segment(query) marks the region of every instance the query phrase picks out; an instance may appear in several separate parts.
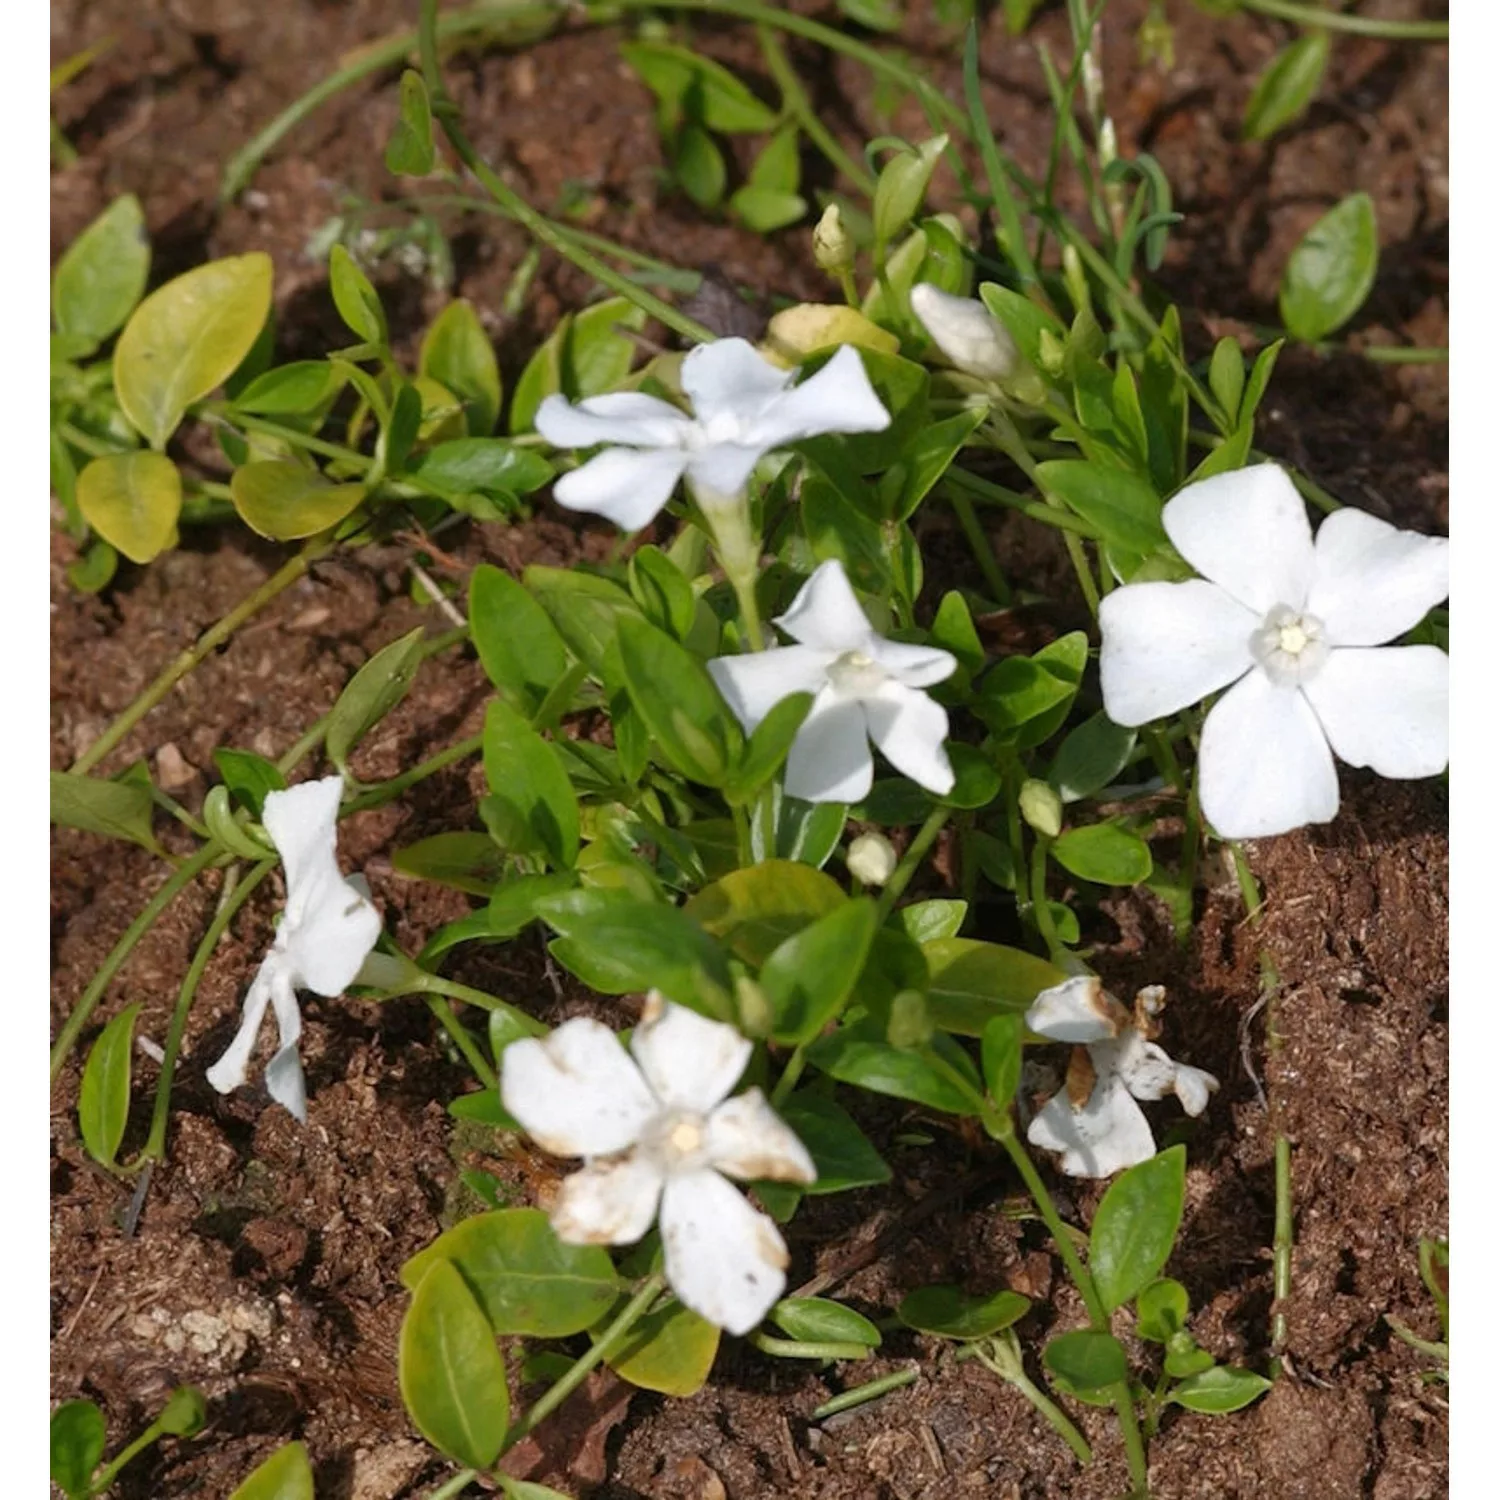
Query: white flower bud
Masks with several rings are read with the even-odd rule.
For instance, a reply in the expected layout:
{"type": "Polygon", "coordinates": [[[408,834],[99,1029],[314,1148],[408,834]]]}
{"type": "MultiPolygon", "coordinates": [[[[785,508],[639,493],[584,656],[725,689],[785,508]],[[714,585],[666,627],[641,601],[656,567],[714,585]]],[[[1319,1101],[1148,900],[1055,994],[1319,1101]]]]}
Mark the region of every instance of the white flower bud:
{"type": "Polygon", "coordinates": [[[1063,817],[1063,805],[1057,792],[1046,782],[1036,779],[1027,779],[1022,785],[1019,795],[1019,809],[1024,820],[1036,831],[1049,838],[1055,838],[1061,833],[1063,817]]]}
{"type": "Polygon", "coordinates": [[[829,274],[837,275],[852,270],[854,263],[855,247],[844,225],[838,205],[830,202],[813,231],[813,256],[818,267],[829,274]]]}
{"type": "Polygon", "coordinates": [[[929,283],[919,283],[911,288],[910,301],[912,309],[941,352],[963,373],[985,380],[1003,380],[1015,371],[1019,362],[1018,351],[1010,335],[981,302],[952,295],[929,283]]]}
{"type": "Polygon", "coordinates": [[[882,886],[889,880],[897,865],[897,858],[893,845],[883,834],[873,832],[860,835],[850,843],[846,861],[849,875],[867,885],[882,886]]]}

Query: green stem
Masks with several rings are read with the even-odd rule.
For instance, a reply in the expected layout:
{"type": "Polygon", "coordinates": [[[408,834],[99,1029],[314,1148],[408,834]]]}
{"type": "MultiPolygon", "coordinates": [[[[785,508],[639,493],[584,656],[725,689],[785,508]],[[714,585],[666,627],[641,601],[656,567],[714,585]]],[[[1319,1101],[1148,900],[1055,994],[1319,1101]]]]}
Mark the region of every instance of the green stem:
{"type": "Polygon", "coordinates": [[[770,1102],[773,1108],[779,1108],[795,1086],[806,1066],[806,1044],[799,1044],[792,1053],[772,1093],[770,1102]]]}
{"type": "Polygon", "coordinates": [[[946,823],[952,816],[954,808],[939,804],[928,816],[908,847],[884,888],[877,903],[877,925],[882,924],[894,909],[897,902],[946,823]]]}
{"type": "MultiPolygon", "coordinates": [[[[139,1158],[139,1163],[164,1159],[172,1088],[176,1065],[190,1010],[210,958],[231,921],[260,883],[279,861],[279,857],[272,857],[256,865],[241,882],[226,889],[218,910],[198,946],[181,986],[164,1044],[149,1136],[139,1158]]],[[[232,866],[226,883],[234,874],[232,866]]]]}
{"type": "Polygon", "coordinates": [[[475,1469],[464,1469],[429,1494],[425,1500],[456,1500],[479,1476],[475,1469]]]}
{"type": "Polygon", "coordinates": [[[1449,23],[1445,21],[1404,21],[1362,16],[1289,0],[1240,0],[1243,9],[1304,26],[1391,40],[1446,42],[1449,38],[1449,23]]]}
{"type": "Polygon", "coordinates": [[[488,1090],[498,1087],[498,1077],[469,1032],[463,1025],[453,1010],[451,1003],[445,997],[430,994],[426,998],[429,1009],[453,1041],[482,1085],[488,1090]]]}
{"type": "Polygon", "coordinates": [[[1012,593],[1000,567],[990,538],[979,522],[972,499],[963,485],[947,485],[946,492],[962,530],[974,553],[981,572],[996,603],[1004,608],[1012,602],[1012,593]]]}
{"type": "Polygon", "coordinates": [[[1065,1441],[1082,1465],[1092,1463],[1092,1451],[1087,1441],[1068,1417],[1026,1374],[1019,1343],[1013,1330],[1007,1329],[998,1335],[970,1346],[974,1357],[1001,1379],[1014,1386],[1065,1441]]]}
{"type": "Polygon", "coordinates": [[[528,1035],[545,1035],[547,1027],[505,1000],[462,983],[428,971],[419,971],[419,976],[413,976],[407,989],[393,993],[412,993],[432,997],[443,997],[470,1004],[487,1011],[504,1013],[528,1035]]]}
{"type": "Polygon", "coordinates": [[[1049,957],[1055,961],[1069,950],[1061,941],[1046,896],[1047,855],[1050,839],[1038,833],[1032,849],[1030,876],[1031,909],[1039,934],[1047,948],[1049,957]]]}
{"type": "Polygon", "coordinates": [[[855,184],[869,197],[874,193],[875,179],[867,170],[849,156],[823,124],[773,29],[768,24],[757,24],[757,36],[768,70],[781,92],[784,106],[813,144],[834,168],[855,184]]]}
{"type": "MultiPolygon", "coordinates": [[[[325,458],[358,465],[367,470],[374,466],[374,458],[355,449],[310,435],[267,418],[219,409],[218,404],[206,405],[195,413],[211,423],[234,427],[279,439],[325,458]]],[[[414,476],[405,475],[402,480],[409,483],[414,476]]]]}
{"type": "MultiPolygon", "coordinates": [[[[479,753],[482,749],[483,735],[475,735],[458,742],[435,754],[407,771],[368,789],[352,800],[340,811],[342,816],[384,805],[409,788],[450,765],[479,753]]],[[[468,635],[466,630],[459,635],[468,635]]]]}
{"type": "Polygon", "coordinates": [[[325,534],[308,540],[295,556],[200,637],[192,647],[184,651],[130,704],[69,768],[76,773],[86,772],[101,761],[151,709],[161,702],[177,683],[233,635],[234,631],[307,573],[310,564],[333,549],[332,537],[325,534]]]}
{"type": "Polygon", "coordinates": [[[846,1361],[865,1360],[871,1357],[873,1351],[868,1345],[851,1342],[817,1342],[779,1338],[757,1330],[749,1336],[748,1341],[753,1347],[773,1357],[831,1361],[846,1361]]]}
{"type": "Polygon", "coordinates": [[[664,1280],[659,1274],[647,1279],[586,1354],[582,1356],[561,1376],[508,1432],[500,1450],[501,1457],[531,1432],[575,1390],[595,1367],[618,1349],[631,1329],[650,1308],[663,1288],[664,1280]]]}
{"type": "Polygon", "coordinates": [[[211,836],[205,825],[166,792],[152,784],[151,795],[153,803],[166,812],[201,840],[211,836]]]}
{"type": "Polygon", "coordinates": [[[176,868],[131,924],[95,974],[61,1029],[51,1050],[50,1080],[54,1083],[74,1044],[115,975],[136,946],[179,893],[194,881],[203,870],[226,856],[218,843],[210,842],[176,868]]]}
{"type": "Polygon", "coordinates": [[[1273,1312],[1271,1337],[1273,1378],[1281,1371],[1281,1351],[1285,1348],[1288,1331],[1285,1303],[1291,1292],[1294,1239],[1291,1169],[1291,1142],[1285,1134],[1278,1133],[1275,1140],[1274,1156],[1275,1178],[1275,1212],[1273,1246],[1273,1312]]]}
{"type": "Polygon", "coordinates": [[[117,1474],[136,1456],[154,1443],[163,1435],[165,1430],[159,1420],[154,1422],[110,1461],[90,1483],[89,1490],[90,1495],[103,1495],[113,1482],[117,1474]]]}
{"type": "Polygon", "coordinates": [[[810,1416],[812,1420],[819,1421],[868,1403],[906,1386],[915,1383],[919,1377],[919,1371],[914,1368],[905,1368],[843,1392],[814,1409],[810,1416]]]}
{"type": "Polygon", "coordinates": [[[1060,507],[1029,499],[1020,493],[983,478],[955,465],[945,473],[944,482],[952,486],[962,488],[980,502],[1004,506],[1050,526],[1096,541],[1102,540],[1101,534],[1085,520],[1060,507]]]}

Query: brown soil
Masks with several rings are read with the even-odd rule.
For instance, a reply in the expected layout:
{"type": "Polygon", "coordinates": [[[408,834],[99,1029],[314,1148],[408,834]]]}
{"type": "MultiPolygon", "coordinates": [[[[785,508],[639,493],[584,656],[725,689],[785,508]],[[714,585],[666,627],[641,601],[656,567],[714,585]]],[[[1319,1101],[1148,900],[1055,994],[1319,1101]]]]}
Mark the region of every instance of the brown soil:
{"type": "MultiPolygon", "coordinates": [[[[1170,1268],[1193,1293],[1195,1334],[1219,1356],[1264,1368],[1272,1313],[1272,1142],[1278,1125],[1293,1139],[1297,1242],[1288,1317],[1288,1374],[1260,1404],[1235,1417],[1170,1416],[1150,1451],[1159,1500],[1429,1499],[1446,1493],[1447,1402],[1384,1319],[1437,1335],[1417,1269],[1417,1239],[1447,1232],[1446,790],[1347,774],[1338,822],[1250,849],[1268,904],[1259,930],[1245,923],[1231,876],[1213,868],[1190,950],[1179,950],[1144,892],[1109,903],[1097,963],[1112,985],[1169,984],[1168,1049],[1217,1073],[1224,1086],[1191,1129],[1187,1227],[1170,1268]],[[1270,1013],[1256,1011],[1262,943],[1275,959],[1281,987],[1270,1013]]],[[[276,906],[271,888],[252,900],[211,965],[190,1023],[169,1148],[131,1237],[118,1223],[129,1192],[89,1164],[76,1141],[76,1062],[53,1093],[53,1396],[98,1399],[117,1447],[180,1381],[204,1386],[213,1420],[200,1438],[155,1449],[121,1476],[122,1497],[223,1496],[278,1443],[301,1436],[315,1457],[319,1496],[390,1500],[424,1493],[445,1471],[406,1423],[394,1379],[401,1264],[459,1210],[457,1171],[481,1161],[523,1196],[535,1189],[535,1164],[453,1126],[443,1104],[467,1085],[420,1004],[308,1000],[304,1046],[313,1102],[306,1130],[248,1090],[225,1102],[204,1084],[202,1066],[226,1041],[276,906]]],[[[54,0],[54,62],[108,33],[115,48],[56,101],[81,160],[53,177],[55,250],[120,190],[142,196],[162,278],[205,256],[266,247],[276,256],[282,345],[313,356],[340,341],[321,271],[304,247],[349,192],[388,193],[378,149],[395,115],[395,71],[329,106],[291,137],[235,208],[214,211],[218,168],[251,132],[359,45],[411,23],[406,0],[183,8],[166,0],[54,0]]],[[[1142,5],[1112,7],[1106,74],[1124,151],[1153,150],[1185,211],[1162,282],[1187,313],[1192,343],[1272,319],[1277,269],[1307,222],[1356,184],[1375,196],[1385,245],[1380,280],[1355,329],[1370,342],[1446,343],[1446,50],[1340,40],[1323,98],[1300,127],[1266,146],[1237,143],[1250,79],[1284,35],[1261,21],[1216,22],[1181,4],[1173,70],[1136,66],[1132,28],[1142,5]]],[[[1108,1413],[1078,1409],[1098,1459],[1084,1472],[1016,1394],[924,1338],[893,1334],[871,1364],[821,1375],[734,1348],[699,1395],[683,1401],[595,1392],[595,1431],[549,1447],[553,1483],[613,1497],[895,1499],[948,1495],[1106,1500],[1127,1487],[1108,1413]],[[844,1417],[812,1424],[809,1413],[838,1388],[915,1362],[918,1383],[844,1417]]],[[[767,295],[823,297],[802,231],[766,242],[700,218],[660,189],[651,104],[604,29],[456,63],[451,71],[478,145],[543,206],[576,181],[590,186],[594,227],[684,266],[711,264],[767,295]]],[[[990,1154],[933,1120],[877,1103],[865,1122],[897,1170],[889,1190],[816,1201],[791,1226],[794,1282],[818,1277],[875,1317],[920,1283],[1012,1284],[1039,1298],[1024,1344],[1082,1317],[1034,1227],[1006,1213],[1016,1185],[990,1154]],[[938,1136],[942,1151],[893,1142],[914,1127],[938,1136]]],[[[282,753],[371,650],[437,614],[410,602],[407,549],[391,546],[321,564],[148,716],[108,765],[143,755],[190,805],[211,782],[215,745],[282,753]]],[[[175,653],[273,570],[281,554],[237,529],[189,535],[182,549],[89,599],[66,586],[67,542],[53,546],[53,765],[65,766],[175,653]]],[[[1348,500],[1420,528],[1446,526],[1446,391],[1442,370],[1286,353],[1268,397],[1260,440],[1348,500]]],[[[163,872],[147,854],[62,831],[54,841],[54,1020],[64,1015],[163,872]]],[[[390,849],[472,818],[477,777],[459,767],[346,827],[346,862],[367,870],[395,937],[410,949],[469,903],[390,872],[390,849]]],[[[494,312],[526,248],[519,231],[487,217],[463,222],[454,240],[459,290],[487,312],[508,375],[586,284],[549,257],[514,326],[494,312]]],[[[455,652],[425,667],[410,698],[360,751],[356,771],[385,777],[476,729],[486,687],[471,654],[455,652]]],[[[142,1032],[159,1040],[217,892],[204,881],[136,949],[100,1015],[139,999],[142,1032]]],[[[1029,169],[1044,165],[1049,120],[1034,52],[1038,37],[1060,46],[1062,16],[1050,12],[1022,42],[986,31],[987,101],[1000,134],[1029,169]]],[[[528,943],[462,955],[454,973],[557,1020],[589,1002],[528,943]]],[[[463,567],[601,555],[613,539],[543,515],[521,529],[475,528],[452,546],[463,567]]],[[[824,115],[851,145],[883,129],[922,131],[909,101],[885,120],[859,71],[797,51],[824,115]]],[[[394,267],[381,282],[400,334],[410,340],[441,298],[394,267]]],[[[1024,526],[1006,522],[996,541],[1016,577],[1050,570],[1024,526]]],[[[956,89],[952,39],[918,25],[902,40],[956,89]]],[[[712,30],[715,53],[758,72],[743,37],[712,30]]],[[[1085,1222],[1099,1191],[1060,1182],[1063,1209],[1085,1222]]],[[[957,577],[963,551],[933,537],[957,577]]],[[[126,1150],[145,1137],[144,1098],[126,1150]]]]}

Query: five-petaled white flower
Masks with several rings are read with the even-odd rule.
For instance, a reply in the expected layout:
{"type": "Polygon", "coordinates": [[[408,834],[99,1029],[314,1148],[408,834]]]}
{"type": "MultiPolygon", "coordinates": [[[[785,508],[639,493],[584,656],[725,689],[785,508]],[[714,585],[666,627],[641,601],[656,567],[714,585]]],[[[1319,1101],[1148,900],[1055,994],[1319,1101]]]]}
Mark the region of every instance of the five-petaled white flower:
{"type": "Polygon", "coordinates": [[[772,1219],[754,1208],[724,1177],[811,1183],[817,1172],[803,1143],[771,1110],[758,1087],[728,1099],[753,1050],[733,1027],[704,1018],[652,992],[630,1042],[633,1063],[612,1030],[591,1018],[568,1020],[545,1038],[514,1041],[502,1054],[501,1098],[507,1111],[550,1153],[585,1158],[585,1168],[564,1180],[549,1216],[560,1239],[569,1244],[629,1244],[643,1237],[659,1214],[667,1280],[682,1303],[708,1321],[737,1335],[756,1327],[785,1286],[786,1247],[772,1219]]]}
{"type": "Polygon", "coordinates": [[[1164,995],[1159,985],[1138,992],[1134,1016],[1104,990],[1096,976],[1079,976],[1040,993],[1025,1016],[1026,1026],[1049,1039],[1076,1044],[1065,1088],[1050,1099],[1031,1121],[1026,1138],[1035,1146],[1062,1153],[1061,1170],[1070,1176],[1106,1177],[1156,1154],[1151,1128],[1136,1100],[1156,1100],[1175,1092],[1189,1116],[1201,1114],[1219,1081],[1206,1071],[1174,1062],[1153,1040],[1164,995]]]}
{"type": "Polygon", "coordinates": [[[639,392],[618,392],[587,398],[575,406],[559,395],[548,396],[536,414],[536,430],[555,446],[579,448],[608,443],[603,452],[557,481],[553,496],[564,508],[600,514],[628,532],[648,525],[666,503],[684,473],[704,504],[741,494],[757,462],[773,449],[819,434],[882,431],[891,419],[872,387],[856,348],[846,345],[818,372],[791,389],[796,372],[770,363],[745,339],[728,338],[695,347],[682,362],[681,383],[694,408],[692,418],[664,400],[639,392]]]}
{"type": "Polygon", "coordinates": [[[215,1090],[226,1094],[245,1081],[248,1062],[268,1006],[274,1014],[281,1045],[265,1069],[266,1086],[271,1097],[301,1121],[306,1121],[305,1081],[298,1051],[302,1020],[295,991],[302,987],[327,998],[337,996],[351,984],[381,933],[381,918],[366,896],[341,874],[336,858],[337,816],[343,789],[343,777],[336,775],[266,794],[261,821],[282,858],[287,890],[286,908],[272,945],[246,995],[240,1029],[223,1055],[206,1073],[215,1090]]]}
{"type": "Polygon", "coordinates": [[[1336,816],[1340,795],[1333,758],[1403,780],[1437,774],[1448,764],[1448,657],[1434,645],[1383,646],[1415,625],[1448,594],[1448,541],[1401,530],[1356,509],[1340,509],[1322,521],[1315,542],[1302,500],[1284,470],[1269,463],[1224,474],[1189,486],[1166,504],[1161,518],[1172,543],[1203,579],[1127,585],[1101,602],[1101,681],[1106,713],[1120,725],[1136,726],[1175,712],[1234,683],[1205,719],[1197,765],[1202,811],[1221,835],[1232,838],[1272,835],[1336,816]]]}
{"type": "Polygon", "coordinates": [[[707,665],[725,699],[747,731],[753,731],[775,704],[798,691],[815,694],[813,703],[794,740],[786,762],[784,785],[787,795],[811,802],[858,802],[869,793],[874,773],[867,740],[873,740],[895,768],[934,794],[944,795],[953,788],[954,776],[944,744],[949,729],[947,711],[921,689],[946,679],[956,669],[956,659],[945,650],[890,641],[875,633],[858,602],[839,561],[831,558],[814,571],[777,624],[799,644],[710,660],[707,665]]]}

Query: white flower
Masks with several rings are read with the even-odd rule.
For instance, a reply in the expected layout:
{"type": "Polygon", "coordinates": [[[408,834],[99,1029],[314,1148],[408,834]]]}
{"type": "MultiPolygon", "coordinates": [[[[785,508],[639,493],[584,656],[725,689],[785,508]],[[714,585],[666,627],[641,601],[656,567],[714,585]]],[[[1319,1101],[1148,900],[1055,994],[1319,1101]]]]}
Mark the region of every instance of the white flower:
{"type": "Polygon", "coordinates": [[[553,495],[564,508],[601,514],[628,532],[640,529],[658,514],[685,473],[699,493],[718,498],[739,495],[758,461],[772,450],[818,434],[881,431],[891,420],[872,387],[856,349],[844,345],[819,372],[789,390],[796,373],[771,364],[745,339],[728,338],[695,347],[682,362],[681,383],[695,410],[691,418],[666,401],[639,392],[618,392],[587,398],[575,406],[559,395],[548,396],[536,414],[536,430],[555,446],[580,448],[609,443],[598,456],[559,479],[553,495]]]}
{"type": "Polygon", "coordinates": [[[980,301],[950,294],[925,281],[912,286],[909,301],[913,311],[939,349],[959,371],[980,379],[997,380],[1007,378],[1019,365],[1019,353],[1009,333],[980,301]]]}
{"type": "Polygon", "coordinates": [[[1138,993],[1135,1017],[1105,991],[1095,976],[1080,976],[1042,992],[1025,1015],[1027,1028],[1051,1039],[1075,1044],[1074,1064],[1069,1068],[1068,1087],[1050,1098],[1030,1123],[1026,1137],[1032,1145],[1062,1153],[1061,1170],[1072,1177],[1105,1177],[1152,1157],[1156,1150],[1151,1128],[1136,1100],[1155,1100],[1175,1092],[1188,1115],[1200,1115],[1219,1082],[1211,1073],[1175,1062],[1150,1039],[1163,996],[1161,986],[1151,986],[1138,993]]]}
{"type": "Polygon", "coordinates": [[[1100,606],[1102,691],[1107,714],[1120,725],[1137,726],[1169,714],[1234,683],[1206,717],[1199,751],[1198,784],[1203,812],[1221,835],[1232,838],[1271,835],[1336,816],[1340,796],[1333,757],[1394,779],[1438,774],[1448,762],[1448,658],[1437,646],[1381,646],[1414,626],[1448,594],[1448,541],[1401,530],[1356,509],[1339,509],[1322,522],[1315,543],[1302,500],[1282,469],[1268,464],[1222,474],[1188,487],[1167,503],[1161,516],[1169,538],[1203,579],[1128,585],[1109,594],[1100,606]]]}
{"type": "Polygon", "coordinates": [[[712,1021],[651,993],[630,1042],[633,1063],[612,1030],[593,1019],[575,1017],[544,1038],[515,1041],[503,1052],[500,1091],[504,1106],[549,1153],[585,1158],[585,1168],[565,1179],[549,1217],[560,1239],[571,1244],[629,1244],[643,1237],[659,1214],[667,1280],[682,1303],[714,1325],[740,1335],[755,1327],[783,1292],[788,1251],[772,1219],[754,1208],[724,1177],[811,1183],[817,1172],[803,1143],[772,1111],[758,1088],[727,1099],[750,1057],[753,1045],[730,1026],[712,1021]]]}
{"type": "Polygon", "coordinates": [[[777,623],[800,644],[710,660],[707,666],[721,692],[747,731],[753,731],[775,704],[793,693],[812,692],[814,701],[790,748],[783,783],[787,795],[811,802],[859,802],[870,791],[874,768],[866,739],[872,739],[896,769],[940,796],[952,790],[955,778],[943,743],[948,733],[947,711],[920,689],[946,679],[956,669],[956,659],[944,650],[889,641],[874,632],[853,593],[840,562],[833,558],[819,565],[777,623]]]}
{"type": "Polygon", "coordinates": [[[282,858],[287,890],[285,913],[269,950],[246,996],[240,1029],[224,1054],[206,1073],[215,1090],[226,1094],[245,1081],[247,1066],[267,1007],[274,1013],[281,1046],[266,1067],[266,1085],[271,1097],[301,1121],[306,1121],[305,1083],[297,1047],[302,1024],[295,990],[308,989],[324,997],[338,996],[352,982],[380,935],[382,920],[363,892],[341,875],[336,858],[337,816],[343,789],[342,777],[337,775],[266,794],[261,821],[282,858]]]}

